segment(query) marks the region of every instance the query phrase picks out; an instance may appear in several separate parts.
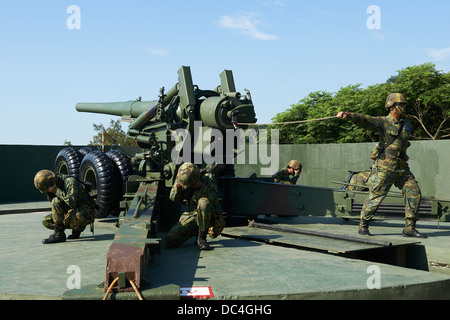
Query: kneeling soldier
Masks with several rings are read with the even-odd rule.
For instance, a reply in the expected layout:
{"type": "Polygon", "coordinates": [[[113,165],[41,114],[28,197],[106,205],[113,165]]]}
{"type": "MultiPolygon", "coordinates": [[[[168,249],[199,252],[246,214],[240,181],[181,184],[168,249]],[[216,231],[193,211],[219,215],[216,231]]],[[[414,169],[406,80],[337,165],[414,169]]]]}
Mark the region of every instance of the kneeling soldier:
{"type": "Polygon", "coordinates": [[[73,177],[61,174],[55,175],[51,170],[41,170],[36,175],[34,179],[35,186],[41,193],[45,193],[48,199],[52,204],[52,213],[43,219],[43,225],[55,232],[42,242],[45,244],[62,242],[66,241],[65,229],[72,229],[72,234],[67,238],[72,239],[78,239],[81,233],[86,226],[94,222],[95,216],[95,204],[94,199],[90,197],[83,184],[73,177]]]}
{"type": "Polygon", "coordinates": [[[218,201],[218,188],[213,174],[208,172],[201,173],[198,167],[191,163],[184,163],[179,169],[176,181],[171,190],[169,197],[171,201],[178,202],[186,201],[186,211],[181,216],[178,222],[171,228],[166,236],[165,241],[166,247],[172,248],[180,245],[196,234],[198,247],[202,250],[211,250],[206,240],[207,233],[212,238],[217,237],[223,230],[225,223],[221,212],[217,209],[218,201]]]}

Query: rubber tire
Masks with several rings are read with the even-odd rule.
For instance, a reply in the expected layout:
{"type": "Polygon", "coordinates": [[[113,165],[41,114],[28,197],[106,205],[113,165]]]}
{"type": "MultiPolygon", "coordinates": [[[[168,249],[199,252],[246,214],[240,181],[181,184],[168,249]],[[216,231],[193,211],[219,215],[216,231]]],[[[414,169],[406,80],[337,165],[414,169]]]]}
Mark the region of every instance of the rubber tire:
{"type": "Polygon", "coordinates": [[[85,156],[92,151],[97,151],[97,150],[90,147],[83,147],[78,150],[82,155],[83,157],[85,156]]]}
{"type": "Polygon", "coordinates": [[[95,218],[103,218],[117,211],[119,207],[120,198],[118,195],[118,190],[121,186],[117,182],[117,176],[114,165],[111,159],[103,153],[99,151],[91,151],[90,153],[86,154],[81,163],[79,173],[79,179],[85,182],[89,182],[92,186],[91,190],[97,190],[96,203],[96,207],[95,218]]]}
{"type": "Polygon", "coordinates": [[[83,157],[83,156],[79,151],[72,147],[68,147],[61,150],[57,155],[54,164],[54,174],[63,174],[70,175],[76,178],[80,177],[79,176],[79,170],[83,157]]]}
{"type": "Polygon", "coordinates": [[[126,183],[129,177],[129,176],[133,174],[133,169],[130,158],[123,152],[119,150],[109,150],[106,154],[113,162],[117,169],[120,180],[121,187],[120,197],[124,197],[123,196],[126,190],[126,183]]]}

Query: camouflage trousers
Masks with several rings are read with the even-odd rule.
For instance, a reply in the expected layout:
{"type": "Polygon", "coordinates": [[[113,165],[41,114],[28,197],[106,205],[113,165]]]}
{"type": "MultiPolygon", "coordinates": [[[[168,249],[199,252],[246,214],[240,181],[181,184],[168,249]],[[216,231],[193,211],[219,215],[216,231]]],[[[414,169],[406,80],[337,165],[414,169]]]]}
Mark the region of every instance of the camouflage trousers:
{"type": "Polygon", "coordinates": [[[53,230],[57,224],[61,229],[72,229],[80,232],[84,231],[85,227],[95,221],[94,215],[95,207],[94,205],[85,205],[75,209],[70,208],[65,202],[56,197],[52,199],[52,213],[44,217],[42,222],[45,228],[53,230]]]}
{"type": "Polygon", "coordinates": [[[417,182],[408,167],[407,167],[402,170],[391,170],[382,166],[378,166],[374,165],[371,174],[367,183],[369,187],[369,194],[364,203],[361,213],[361,219],[368,221],[372,219],[382,201],[383,201],[387,194],[393,184],[402,191],[405,203],[405,219],[412,220],[418,220],[418,212],[421,199],[421,192],[417,182]]]}
{"type": "Polygon", "coordinates": [[[177,223],[171,228],[165,238],[165,243],[166,247],[171,248],[179,246],[190,238],[198,234],[198,230],[207,231],[209,235],[213,238],[217,237],[223,229],[224,225],[224,220],[221,213],[211,204],[207,198],[200,198],[197,205],[197,210],[193,212],[184,212],[177,223]]]}
{"type": "Polygon", "coordinates": [[[367,191],[367,189],[366,184],[370,175],[371,171],[367,169],[367,171],[358,172],[352,176],[349,182],[350,185],[346,188],[349,190],[362,191],[367,191]]]}

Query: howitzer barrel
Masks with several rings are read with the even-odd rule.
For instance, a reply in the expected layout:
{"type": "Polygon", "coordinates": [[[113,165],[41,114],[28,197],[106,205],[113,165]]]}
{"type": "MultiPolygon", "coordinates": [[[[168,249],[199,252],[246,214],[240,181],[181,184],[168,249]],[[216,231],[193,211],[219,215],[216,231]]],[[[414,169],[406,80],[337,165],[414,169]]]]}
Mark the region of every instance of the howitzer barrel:
{"type": "Polygon", "coordinates": [[[192,135],[195,121],[201,121],[203,126],[214,128],[223,132],[229,129],[238,129],[237,123],[247,124],[256,122],[254,109],[249,90],[245,96],[236,91],[231,69],[225,70],[220,74],[221,84],[213,90],[202,90],[197,86],[193,84],[190,68],[183,65],[178,71],[178,81],[171,89],[166,92],[161,88],[158,100],[150,101],[143,101],[139,98],[133,101],[101,103],[80,103],[76,104],[76,110],[80,112],[98,113],[124,117],[132,120],[128,130],[127,135],[135,140],[141,148],[153,148],[155,155],[159,145],[154,142],[162,142],[166,143],[171,131],[179,129],[187,129],[192,135]]]}
{"type": "Polygon", "coordinates": [[[80,112],[98,113],[136,118],[148,109],[157,103],[157,101],[141,101],[135,100],[133,101],[118,102],[104,103],[80,103],[76,104],[76,110],[80,112]]]}

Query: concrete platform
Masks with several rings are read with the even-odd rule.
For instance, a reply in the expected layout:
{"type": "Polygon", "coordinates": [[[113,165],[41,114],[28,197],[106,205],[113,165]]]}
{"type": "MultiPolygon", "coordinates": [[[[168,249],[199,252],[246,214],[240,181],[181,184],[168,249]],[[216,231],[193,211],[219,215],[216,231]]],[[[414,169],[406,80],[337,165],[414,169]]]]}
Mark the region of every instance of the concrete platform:
{"type": "MultiPolygon", "coordinates": [[[[411,244],[400,235],[403,225],[403,221],[385,220],[371,223],[371,231],[377,239],[388,239],[396,243],[404,243],[408,246],[406,264],[415,268],[407,268],[375,259],[371,261],[364,258],[345,256],[342,252],[290,247],[276,244],[224,236],[208,241],[214,250],[200,252],[192,240],[175,249],[164,249],[147,264],[142,293],[145,299],[179,299],[179,287],[210,287],[213,295],[211,299],[223,300],[238,299],[438,299],[450,299],[450,274],[448,266],[450,262],[450,225],[441,223],[439,228],[436,222],[419,222],[418,229],[430,237],[411,244]]],[[[20,214],[0,214],[0,269],[0,299],[102,299],[104,291],[97,288],[105,279],[106,254],[117,230],[114,219],[96,220],[94,237],[86,230],[79,240],[70,240],[64,243],[45,245],[40,242],[52,232],[42,227],[41,220],[48,212],[29,212],[27,207],[23,207],[20,214]],[[81,289],[73,288],[78,278],[81,289]]],[[[287,218],[271,217],[267,221],[308,229],[342,234],[355,235],[358,221],[346,221],[340,218],[327,218],[305,217],[287,218]]],[[[294,241],[311,244],[311,238],[307,241],[303,237],[293,240],[292,236],[278,234],[270,236],[272,240],[287,237],[294,241]]],[[[119,293],[109,297],[115,299],[137,299],[134,293],[119,293]]],[[[320,246],[336,247],[336,243],[323,243],[320,238],[320,246]]],[[[355,244],[343,245],[353,250],[355,244]]],[[[224,232],[233,231],[233,227],[227,227],[224,232]]]]}
{"type": "MultiPolygon", "coordinates": [[[[113,220],[96,221],[95,225],[94,236],[88,231],[83,232],[79,240],[69,240],[64,243],[45,245],[41,243],[42,239],[46,238],[53,232],[42,226],[41,222],[44,216],[51,212],[34,212],[36,213],[12,214],[0,215],[0,270],[0,299],[61,299],[62,294],[67,290],[67,282],[70,276],[74,274],[73,266],[79,267],[81,284],[82,285],[104,281],[106,258],[106,254],[116,231],[113,220]]],[[[66,235],[70,234],[66,230],[66,235]]]]}

